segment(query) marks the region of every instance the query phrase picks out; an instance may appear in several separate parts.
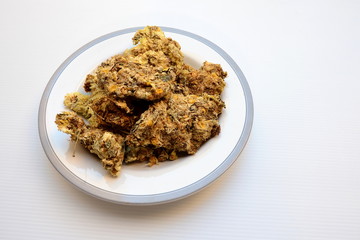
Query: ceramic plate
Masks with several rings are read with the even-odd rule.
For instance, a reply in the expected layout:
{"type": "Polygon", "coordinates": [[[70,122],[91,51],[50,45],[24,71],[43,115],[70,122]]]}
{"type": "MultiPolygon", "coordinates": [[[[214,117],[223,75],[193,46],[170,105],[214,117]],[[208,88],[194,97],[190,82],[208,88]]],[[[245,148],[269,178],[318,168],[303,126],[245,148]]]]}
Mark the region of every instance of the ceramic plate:
{"type": "Polygon", "coordinates": [[[156,204],[177,200],[188,196],[204,188],[226,171],[237,158],[244,147],[250,134],[253,118],[253,104],[250,90],[246,80],[240,69],[228,54],[215,44],[195,34],[181,30],[167,27],[161,27],[167,37],[170,37],[180,43],[186,62],[194,67],[198,68],[205,61],[221,64],[222,68],[227,71],[226,86],[222,95],[226,107],[220,117],[221,131],[219,135],[211,139],[203,145],[195,155],[181,158],[175,161],[164,162],[148,168],[144,163],[127,165],[123,166],[119,177],[113,178],[103,169],[97,157],[89,153],[81,147],[77,147],[75,157],[73,157],[73,143],[69,141],[69,136],[57,130],[54,120],[57,113],[66,110],[63,105],[63,99],[66,93],[81,91],[85,77],[103,61],[112,56],[132,47],[132,38],[135,32],[144,27],[135,27],[114,32],[100,37],[83,46],[69,57],[56,71],[50,80],[43,94],[39,110],[39,133],[44,150],[51,162],[61,175],[80,189],[93,196],[116,203],[141,205],[156,204]]]}

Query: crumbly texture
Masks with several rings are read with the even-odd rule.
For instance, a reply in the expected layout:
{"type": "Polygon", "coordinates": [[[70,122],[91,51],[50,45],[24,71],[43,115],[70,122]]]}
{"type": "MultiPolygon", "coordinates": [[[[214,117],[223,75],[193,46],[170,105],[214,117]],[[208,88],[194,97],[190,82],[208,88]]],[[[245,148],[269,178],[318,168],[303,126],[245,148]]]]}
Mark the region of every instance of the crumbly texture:
{"type": "Polygon", "coordinates": [[[186,64],[179,43],[165,36],[159,27],[149,26],[141,30],[137,31],[133,38],[133,42],[136,46],[110,58],[102,63],[90,74],[85,78],[84,89],[89,94],[70,93],[65,96],[64,105],[72,111],[60,113],[56,116],[56,123],[61,131],[71,135],[72,141],[78,141],[101,159],[104,167],[112,176],[118,176],[122,163],[145,162],[150,166],[169,160],[175,160],[184,155],[195,154],[202,144],[220,132],[219,117],[225,105],[221,98],[221,94],[225,86],[226,73],[219,64],[204,62],[200,69],[196,69],[186,64]]]}
{"type": "Polygon", "coordinates": [[[124,157],[125,148],[124,147],[124,138],[120,135],[107,131],[97,128],[90,127],[86,125],[83,119],[73,112],[65,112],[57,114],[55,121],[59,129],[65,133],[70,134],[72,140],[81,144],[92,153],[96,154],[101,160],[103,167],[113,176],[118,176],[124,157]]]}
{"type": "Polygon", "coordinates": [[[85,95],[77,92],[73,93],[70,93],[65,96],[64,105],[75,112],[87,119],[91,127],[108,128],[115,132],[123,132],[128,133],[139,117],[133,114],[131,110],[125,101],[115,101],[110,98],[102,91],[99,91],[91,95],[85,95]]]}
{"type": "Polygon", "coordinates": [[[178,72],[176,88],[175,92],[183,93],[181,94],[186,95],[192,94],[197,95],[207,94],[211,95],[220,96],[225,86],[224,78],[228,75],[223,70],[219,64],[215,64],[205,61],[199,70],[195,69],[189,65],[185,64],[180,68],[178,72]]]}
{"type": "Polygon", "coordinates": [[[175,41],[166,37],[159,27],[149,27],[138,31],[133,38],[133,43],[138,45],[133,48],[126,51],[122,54],[114,56],[101,64],[93,75],[88,76],[85,83],[85,90],[92,91],[100,89],[106,92],[106,94],[116,98],[132,97],[149,101],[158,100],[170,94],[173,90],[176,75],[175,71],[177,66],[181,67],[183,64],[183,55],[180,49],[180,45],[175,41]]]}
{"type": "Polygon", "coordinates": [[[169,99],[157,102],[150,106],[148,110],[143,113],[140,118],[134,126],[130,134],[126,137],[127,145],[134,146],[150,146],[154,148],[162,148],[175,150],[177,152],[184,152],[188,154],[194,154],[198,149],[202,143],[219,133],[220,129],[218,118],[224,105],[218,96],[204,94],[200,96],[196,95],[191,95],[173,94],[169,99]]]}

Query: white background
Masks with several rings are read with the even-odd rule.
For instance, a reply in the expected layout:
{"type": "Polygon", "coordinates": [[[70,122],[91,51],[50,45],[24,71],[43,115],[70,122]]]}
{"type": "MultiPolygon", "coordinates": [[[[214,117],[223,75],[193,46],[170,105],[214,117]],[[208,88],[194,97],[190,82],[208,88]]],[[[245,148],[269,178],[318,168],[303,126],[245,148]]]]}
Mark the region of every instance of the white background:
{"type": "Polygon", "coordinates": [[[360,1],[279,1],[106,1],[20,1],[0,0],[0,122],[1,130],[0,141],[1,157],[0,180],[0,239],[255,239],[327,239],[356,240],[360,239],[360,47],[360,1]],[[225,50],[238,64],[247,78],[253,94],[255,113],[253,129],[247,146],[234,165],[218,180],[200,193],[183,200],[163,205],[140,207],[122,206],[101,201],[80,192],[57,173],[45,156],[39,140],[37,128],[37,112],[42,93],[48,81],[58,66],[78,48],[97,37],[116,30],[143,25],[160,25],[178,28],[195,33],[210,40],[225,50]]]}

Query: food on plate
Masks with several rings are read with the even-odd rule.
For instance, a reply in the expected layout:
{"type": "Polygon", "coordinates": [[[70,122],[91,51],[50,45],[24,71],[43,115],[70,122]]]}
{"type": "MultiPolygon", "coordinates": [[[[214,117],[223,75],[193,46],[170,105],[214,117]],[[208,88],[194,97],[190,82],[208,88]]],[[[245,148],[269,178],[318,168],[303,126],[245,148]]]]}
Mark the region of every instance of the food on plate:
{"type": "Polygon", "coordinates": [[[103,62],[90,74],[85,79],[84,86],[85,94],[77,92],[66,94],[63,104],[70,110],[57,114],[55,121],[59,130],[70,135],[72,141],[78,142],[91,152],[99,157],[105,169],[113,176],[118,176],[122,165],[134,162],[145,162],[150,166],[165,161],[178,159],[179,156],[195,154],[206,141],[220,133],[219,118],[225,105],[221,98],[227,74],[219,64],[215,64],[205,61],[199,69],[194,68],[184,62],[184,56],[178,42],[166,37],[159,27],[149,26],[136,32],[133,38],[134,47],[110,58],[103,62]]]}
{"type": "Polygon", "coordinates": [[[71,139],[76,142],[78,141],[87,149],[92,153],[96,154],[100,158],[104,168],[109,171],[112,175],[116,176],[120,170],[124,157],[124,137],[120,135],[98,128],[91,127],[86,125],[83,119],[73,112],[64,112],[56,115],[56,123],[59,129],[64,132],[71,135],[71,139]]]}
{"type": "Polygon", "coordinates": [[[130,146],[150,146],[155,149],[162,148],[175,150],[175,152],[181,152],[189,154],[194,154],[203,143],[210,138],[218,134],[220,130],[218,119],[224,105],[219,96],[205,94],[201,95],[192,95],[172,94],[172,96],[168,99],[157,102],[153,104],[142,114],[140,118],[133,127],[129,135],[126,136],[126,143],[130,146]]]}

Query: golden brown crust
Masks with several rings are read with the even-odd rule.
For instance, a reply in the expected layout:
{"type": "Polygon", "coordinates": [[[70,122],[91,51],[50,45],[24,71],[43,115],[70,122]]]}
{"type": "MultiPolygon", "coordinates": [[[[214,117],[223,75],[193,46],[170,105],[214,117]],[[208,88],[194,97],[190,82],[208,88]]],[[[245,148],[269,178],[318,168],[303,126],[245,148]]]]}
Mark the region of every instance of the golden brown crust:
{"type": "Polygon", "coordinates": [[[124,52],[124,54],[114,56],[101,64],[93,74],[88,75],[84,85],[85,91],[92,91],[100,89],[105,91],[109,95],[114,96],[119,98],[132,97],[145,100],[152,101],[162,98],[172,92],[176,76],[175,67],[183,65],[183,55],[180,50],[180,45],[175,41],[169,38],[166,38],[160,28],[156,27],[148,27],[138,31],[133,38],[133,42],[138,45],[131,49],[124,52]]]}
{"type": "Polygon", "coordinates": [[[123,132],[128,133],[139,117],[132,114],[131,110],[125,101],[116,101],[110,98],[103,92],[99,91],[91,95],[84,95],[77,92],[68,94],[65,96],[64,105],[70,109],[74,111],[88,120],[91,127],[112,128],[113,131],[118,132],[123,132]]]}
{"type": "Polygon", "coordinates": [[[148,110],[143,113],[132,129],[131,133],[126,138],[127,145],[142,146],[151,146],[155,148],[160,148],[171,149],[180,152],[185,152],[189,154],[194,154],[201,145],[216,133],[218,133],[219,125],[217,120],[221,112],[224,105],[220,98],[212,95],[203,94],[202,96],[192,95],[173,94],[169,99],[163,100],[151,105],[148,110]]]}
{"type": "Polygon", "coordinates": [[[227,76],[227,73],[223,71],[220,65],[207,62],[204,62],[200,69],[197,70],[186,64],[180,69],[178,73],[177,84],[177,90],[182,93],[186,95],[191,94],[200,95],[206,93],[212,95],[220,95],[222,92],[225,86],[224,78],[227,76]]]}
{"type": "Polygon", "coordinates": [[[184,58],[179,44],[170,38],[166,38],[160,27],[150,26],[136,32],[133,38],[133,42],[136,46],[103,62],[90,74],[85,79],[84,88],[88,95],[77,93],[71,93],[65,96],[64,105],[75,112],[65,112],[57,115],[56,120],[59,130],[71,135],[71,140],[78,141],[93,153],[97,154],[102,161],[104,167],[115,177],[118,173],[122,163],[145,162],[150,166],[164,161],[177,159],[179,155],[194,154],[208,140],[220,133],[219,117],[225,105],[220,96],[225,86],[224,78],[228,75],[223,70],[219,64],[204,62],[200,69],[196,69],[184,63],[184,58]],[[77,115],[78,114],[88,120],[88,125],[77,115]]]}
{"type": "Polygon", "coordinates": [[[124,157],[124,138],[120,135],[107,131],[97,128],[90,127],[86,125],[82,118],[73,112],[64,112],[57,114],[55,121],[59,129],[64,132],[71,135],[71,139],[74,141],[77,141],[92,153],[96,154],[100,158],[104,168],[113,176],[118,176],[124,157]]]}

